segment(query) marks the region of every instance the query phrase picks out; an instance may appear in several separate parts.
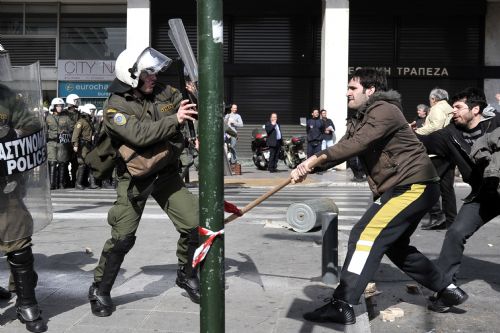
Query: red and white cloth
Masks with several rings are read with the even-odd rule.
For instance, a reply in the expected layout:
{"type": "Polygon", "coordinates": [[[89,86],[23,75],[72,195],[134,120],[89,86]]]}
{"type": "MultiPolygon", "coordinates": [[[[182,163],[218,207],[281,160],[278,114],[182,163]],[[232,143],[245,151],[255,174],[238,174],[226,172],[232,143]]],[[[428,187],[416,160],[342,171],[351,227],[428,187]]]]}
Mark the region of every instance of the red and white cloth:
{"type": "Polygon", "coordinates": [[[202,261],[203,261],[216,237],[223,234],[224,233],[224,229],[222,229],[216,232],[206,229],[202,227],[198,227],[199,235],[202,236],[208,236],[208,237],[202,245],[197,248],[194,254],[193,260],[192,263],[192,267],[194,268],[202,261]]]}

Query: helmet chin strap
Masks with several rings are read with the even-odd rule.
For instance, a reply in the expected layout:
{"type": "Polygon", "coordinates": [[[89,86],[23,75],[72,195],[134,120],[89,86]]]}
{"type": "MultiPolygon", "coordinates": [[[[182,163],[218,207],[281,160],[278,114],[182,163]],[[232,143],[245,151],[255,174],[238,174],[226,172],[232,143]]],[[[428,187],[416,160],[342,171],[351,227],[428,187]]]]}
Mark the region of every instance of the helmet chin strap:
{"type": "Polygon", "coordinates": [[[131,67],[133,68],[129,68],[128,71],[130,73],[130,77],[133,79],[135,79],[138,77],[135,74],[135,73],[137,70],[137,62],[131,67]]]}

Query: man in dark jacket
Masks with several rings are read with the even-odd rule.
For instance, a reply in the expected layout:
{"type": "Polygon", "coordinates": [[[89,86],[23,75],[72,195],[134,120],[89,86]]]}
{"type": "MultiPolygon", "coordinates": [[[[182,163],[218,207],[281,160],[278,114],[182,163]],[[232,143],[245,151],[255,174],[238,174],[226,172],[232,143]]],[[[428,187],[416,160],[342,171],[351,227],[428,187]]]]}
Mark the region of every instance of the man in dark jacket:
{"type": "Polygon", "coordinates": [[[439,179],[422,143],[417,138],[409,126],[401,110],[399,93],[387,90],[386,74],[375,69],[363,68],[355,71],[349,82],[347,91],[348,107],[357,110],[355,124],[337,144],[312,156],[298,166],[291,174],[292,182],[303,181],[319,158],[324,159],[332,166],[343,162],[352,156],[359,156],[366,168],[370,187],[376,199],[352,230],[349,238],[347,255],[342,269],[340,283],[329,302],[316,310],[304,315],[305,319],[318,322],[334,322],[346,324],[355,324],[355,316],[352,305],[358,303],[368,283],[373,277],[384,254],[408,275],[424,286],[436,292],[436,300],[448,306],[457,305],[466,300],[467,296],[461,289],[451,284],[451,279],[447,280],[441,270],[414,247],[410,245],[410,237],[421,219],[437,200],[439,196],[439,179]]]}
{"type": "Polygon", "coordinates": [[[307,120],[306,133],[307,131],[307,142],[308,144],[307,149],[307,153],[308,157],[309,157],[318,152],[321,151],[321,144],[323,139],[324,125],[322,119],[321,121],[319,110],[315,109],[312,113],[312,118],[307,120]]]}
{"type": "MultiPolygon", "coordinates": [[[[469,156],[474,143],[500,126],[500,115],[492,109],[486,110],[487,103],[483,92],[475,88],[467,88],[452,98],[453,113],[452,122],[444,128],[428,135],[419,137],[426,147],[429,153],[445,157],[457,165],[465,182],[471,185],[472,191],[466,198],[456,217],[455,221],[447,231],[439,258],[438,264],[445,274],[447,280],[451,279],[456,282],[456,275],[460,266],[466,241],[482,226],[500,214],[500,197],[498,193],[499,178],[486,176],[484,172],[488,163],[478,163],[469,156]]],[[[434,301],[433,310],[442,312],[448,309],[434,301]]]]}
{"type": "Polygon", "coordinates": [[[270,149],[270,154],[268,170],[272,173],[277,171],[277,165],[279,158],[279,153],[282,146],[282,135],[280,126],[277,121],[278,118],[276,113],[272,113],[270,117],[270,121],[266,123],[265,128],[267,135],[268,135],[267,140],[267,144],[270,149]]]}

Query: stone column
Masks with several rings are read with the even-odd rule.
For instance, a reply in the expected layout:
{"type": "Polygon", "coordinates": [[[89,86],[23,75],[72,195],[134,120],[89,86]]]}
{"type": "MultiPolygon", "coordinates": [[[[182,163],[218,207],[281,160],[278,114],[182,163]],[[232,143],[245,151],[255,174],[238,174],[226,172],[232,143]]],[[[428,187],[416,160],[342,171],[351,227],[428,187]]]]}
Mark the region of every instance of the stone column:
{"type": "Polygon", "coordinates": [[[150,15],[150,0],[127,0],[127,34],[126,47],[128,48],[132,47],[140,49],[143,49],[150,45],[150,28],[151,24],[150,15]]]}
{"type": "Polygon", "coordinates": [[[348,75],[348,57],[349,35],[349,0],[323,0],[322,44],[321,49],[321,78],[320,107],[327,110],[328,117],[332,119],[336,129],[336,137],[338,141],[344,135],[346,130],[347,102],[346,96],[348,75]]]}
{"type": "MultiPolygon", "coordinates": [[[[485,66],[500,66],[500,2],[487,2],[487,9],[485,27],[485,66]]],[[[488,102],[498,110],[500,110],[499,102],[496,100],[495,95],[500,92],[500,78],[485,78],[484,83],[484,88],[486,96],[488,102]]]]}

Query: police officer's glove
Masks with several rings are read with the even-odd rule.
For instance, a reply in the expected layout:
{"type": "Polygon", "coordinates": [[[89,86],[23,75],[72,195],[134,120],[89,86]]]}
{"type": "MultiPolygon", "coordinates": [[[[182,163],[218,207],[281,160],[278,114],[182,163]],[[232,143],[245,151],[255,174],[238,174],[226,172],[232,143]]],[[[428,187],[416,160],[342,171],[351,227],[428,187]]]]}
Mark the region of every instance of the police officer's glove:
{"type": "Polygon", "coordinates": [[[79,151],[78,150],[78,146],[73,146],[74,153],[75,152],[79,151]]]}

